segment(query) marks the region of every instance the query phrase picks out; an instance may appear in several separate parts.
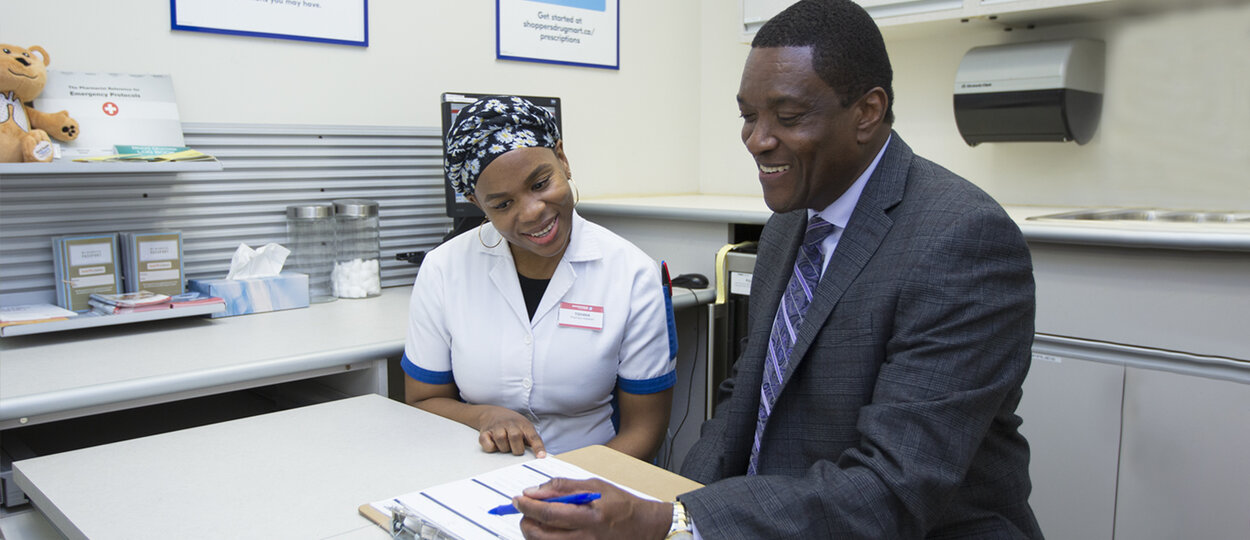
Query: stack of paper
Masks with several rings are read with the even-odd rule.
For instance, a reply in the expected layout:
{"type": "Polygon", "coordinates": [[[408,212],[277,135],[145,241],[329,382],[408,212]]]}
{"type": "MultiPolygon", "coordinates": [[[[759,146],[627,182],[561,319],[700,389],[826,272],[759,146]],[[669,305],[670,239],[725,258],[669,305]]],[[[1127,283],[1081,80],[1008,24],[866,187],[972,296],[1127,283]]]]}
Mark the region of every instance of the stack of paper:
{"type": "MultiPolygon", "coordinates": [[[[524,539],[520,530],[521,514],[499,515],[490,514],[490,510],[498,506],[510,504],[512,497],[519,495],[524,489],[542,484],[556,477],[578,479],[603,478],[553,456],[495,470],[484,474],[369,504],[368,508],[389,520],[396,514],[406,515],[405,528],[426,532],[434,528],[441,532],[443,537],[467,540],[524,539]]],[[[630,488],[614,484],[639,497],[651,500],[655,499],[630,488]]]]}
{"type": "Polygon", "coordinates": [[[206,304],[225,304],[222,298],[208,296],[197,292],[192,292],[171,296],[145,291],[140,291],[135,293],[130,293],[107,295],[91,295],[89,302],[95,312],[103,314],[121,314],[173,309],[206,304]]]}
{"type": "Polygon", "coordinates": [[[75,162],[96,162],[100,161],[109,162],[115,161],[134,162],[155,162],[216,161],[215,157],[187,147],[164,147],[142,146],[131,146],[117,145],[117,154],[77,158],[75,162]]]}
{"type": "Polygon", "coordinates": [[[29,305],[0,306],[0,327],[65,320],[78,315],[78,313],[48,304],[27,304],[29,305]]]}

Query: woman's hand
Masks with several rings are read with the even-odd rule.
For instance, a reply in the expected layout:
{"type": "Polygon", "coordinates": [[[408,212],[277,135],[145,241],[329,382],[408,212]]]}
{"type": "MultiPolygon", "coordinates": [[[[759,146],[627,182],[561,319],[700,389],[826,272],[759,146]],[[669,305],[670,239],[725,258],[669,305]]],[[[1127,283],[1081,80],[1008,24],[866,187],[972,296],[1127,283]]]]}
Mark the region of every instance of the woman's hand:
{"type": "Polygon", "coordinates": [[[546,457],[545,445],[531,422],[519,413],[503,407],[488,405],[472,405],[458,400],[458,391],[454,384],[431,384],[418,381],[407,375],[405,381],[406,402],[418,408],[456,421],[479,430],[479,443],[485,452],[508,452],[522,456],[527,445],[532,447],[537,458],[546,457]]]}
{"type": "Polygon", "coordinates": [[[533,448],[535,456],[540,459],[546,457],[544,443],[531,422],[521,414],[506,408],[488,405],[478,405],[479,410],[477,424],[480,433],[479,443],[485,452],[509,452],[518,456],[524,454],[526,446],[533,448]]]}

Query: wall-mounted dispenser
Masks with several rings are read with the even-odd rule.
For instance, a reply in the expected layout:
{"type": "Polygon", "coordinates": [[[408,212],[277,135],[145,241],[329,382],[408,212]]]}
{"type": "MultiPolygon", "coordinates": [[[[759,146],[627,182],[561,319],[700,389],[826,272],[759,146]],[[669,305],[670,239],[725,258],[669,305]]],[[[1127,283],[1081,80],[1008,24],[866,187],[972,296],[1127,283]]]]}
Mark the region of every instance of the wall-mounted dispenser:
{"type": "Polygon", "coordinates": [[[1079,145],[1088,142],[1096,130],[1102,103],[1105,55],[1103,42],[1087,39],[1063,40],[977,47],[968,51],[959,65],[955,83],[954,109],[957,126],[965,142],[974,146],[983,142],[1033,141],[1076,141],[1079,145]]]}

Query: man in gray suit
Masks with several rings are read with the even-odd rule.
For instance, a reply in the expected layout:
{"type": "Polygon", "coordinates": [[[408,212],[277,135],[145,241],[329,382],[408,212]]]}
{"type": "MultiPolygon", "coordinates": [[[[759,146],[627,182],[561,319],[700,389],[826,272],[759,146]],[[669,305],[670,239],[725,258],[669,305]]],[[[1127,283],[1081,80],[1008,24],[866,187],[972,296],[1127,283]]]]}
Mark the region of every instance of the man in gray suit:
{"type": "Polygon", "coordinates": [[[771,20],[756,34],[738,92],[745,146],[756,159],[765,201],[775,213],[762,233],[751,293],[748,344],[721,392],[723,402],[686,458],[681,473],[707,486],[680,496],[677,504],[642,501],[600,482],[556,479],[516,499],[526,537],[689,538],[689,526],[706,538],[1041,538],[1030,506],[1029,451],[1014,413],[1029,365],[1035,303],[1030,254],[1018,228],[988,195],[958,176],[914,154],[892,128],[892,72],[881,35],[869,15],[849,0],[802,0],[771,20]],[[585,507],[535,501],[577,491],[601,491],[604,497],[585,507]]]}

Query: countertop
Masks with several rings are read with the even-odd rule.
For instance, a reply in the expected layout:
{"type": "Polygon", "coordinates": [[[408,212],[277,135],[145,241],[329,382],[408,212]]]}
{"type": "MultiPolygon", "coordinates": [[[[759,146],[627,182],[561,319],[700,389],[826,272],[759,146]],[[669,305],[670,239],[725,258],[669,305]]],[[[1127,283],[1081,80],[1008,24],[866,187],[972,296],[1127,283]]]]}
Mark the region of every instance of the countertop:
{"type": "MultiPolygon", "coordinates": [[[[1250,252],[1250,223],[1194,223],[1174,222],[1084,221],[1037,219],[1043,216],[1081,210],[1106,209],[1112,207],[1079,207],[1004,205],[1006,210],[1030,242],[1191,250],[1236,251],[1250,252]]],[[[579,211],[591,216],[600,215],[688,221],[764,224],[772,214],[761,197],[736,195],[686,194],[676,195],[594,198],[580,200],[579,211]]]]}
{"type": "MultiPolygon", "coordinates": [[[[103,412],[100,408],[114,409],[294,380],[364,368],[364,364],[402,355],[411,287],[384,288],[381,296],[363,299],[342,299],[305,308],[214,319],[194,317],[31,335],[0,338],[0,429],[76,416],[85,411],[103,412]]],[[[713,301],[715,289],[688,290],[674,289],[673,305],[676,310],[713,301]]]]}

